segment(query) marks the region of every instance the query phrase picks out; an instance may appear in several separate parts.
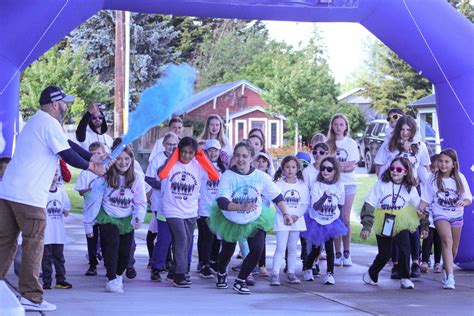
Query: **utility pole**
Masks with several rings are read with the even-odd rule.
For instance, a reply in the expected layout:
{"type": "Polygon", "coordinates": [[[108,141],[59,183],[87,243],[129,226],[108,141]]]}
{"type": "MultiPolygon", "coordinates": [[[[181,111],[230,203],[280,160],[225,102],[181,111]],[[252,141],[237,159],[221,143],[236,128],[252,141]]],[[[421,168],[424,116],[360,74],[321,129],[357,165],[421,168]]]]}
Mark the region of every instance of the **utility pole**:
{"type": "Polygon", "coordinates": [[[130,34],[129,30],[130,24],[130,13],[126,11],[116,11],[115,34],[115,89],[114,112],[114,136],[118,137],[126,133],[128,126],[128,114],[129,110],[128,106],[129,98],[129,58],[130,34]]]}

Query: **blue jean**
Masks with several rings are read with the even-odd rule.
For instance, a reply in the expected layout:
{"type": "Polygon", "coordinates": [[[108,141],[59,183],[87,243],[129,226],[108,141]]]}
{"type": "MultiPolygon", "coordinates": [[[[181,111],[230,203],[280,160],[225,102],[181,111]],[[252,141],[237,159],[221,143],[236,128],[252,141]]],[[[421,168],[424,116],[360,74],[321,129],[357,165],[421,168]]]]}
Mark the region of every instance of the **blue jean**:
{"type": "Polygon", "coordinates": [[[158,220],[158,232],[155,245],[154,246],[153,252],[151,260],[151,268],[156,270],[160,270],[164,269],[167,260],[169,248],[171,244],[171,234],[168,223],[165,221],[158,220]]]}

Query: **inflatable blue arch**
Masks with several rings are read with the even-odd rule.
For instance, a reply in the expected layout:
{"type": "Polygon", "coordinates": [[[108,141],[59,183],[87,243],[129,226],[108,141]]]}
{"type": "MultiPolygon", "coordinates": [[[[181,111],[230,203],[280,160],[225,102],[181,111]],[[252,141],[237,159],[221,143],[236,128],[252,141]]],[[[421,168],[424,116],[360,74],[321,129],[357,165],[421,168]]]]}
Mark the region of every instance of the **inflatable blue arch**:
{"type": "MultiPolygon", "coordinates": [[[[0,118],[2,131],[6,144],[3,155],[11,155],[18,124],[20,72],[71,31],[100,10],[106,9],[188,16],[314,22],[349,22],[360,23],[389,47],[416,70],[435,85],[437,107],[443,148],[454,147],[460,156],[462,171],[466,176],[471,187],[474,188],[474,60],[474,26],[444,0],[247,0],[50,0],[46,1],[30,0],[1,0],[0,5],[0,118]]],[[[456,260],[462,268],[474,269],[474,215],[472,206],[465,210],[465,224],[461,239],[461,246],[456,260]]]]}

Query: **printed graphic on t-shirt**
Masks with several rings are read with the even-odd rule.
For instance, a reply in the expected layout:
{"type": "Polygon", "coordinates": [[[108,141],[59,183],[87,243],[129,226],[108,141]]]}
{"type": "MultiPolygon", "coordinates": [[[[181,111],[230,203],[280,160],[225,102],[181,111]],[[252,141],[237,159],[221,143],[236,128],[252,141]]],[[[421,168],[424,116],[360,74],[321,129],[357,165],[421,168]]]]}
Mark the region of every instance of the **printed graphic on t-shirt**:
{"type": "Polygon", "coordinates": [[[170,186],[171,192],[176,199],[187,200],[193,193],[197,185],[197,181],[194,175],[188,172],[184,171],[179,171],[172,176],[170,180],[170,186]]]}
{"type": "Polygon", "coordinates": [[[298,191],[291,189],[289,190],[287,190],[284,194],[284,200],[286,205],[290,208],[297,209],[301,199],[300,193],[298,191]]]}
{"type": "Polygon", "coordinates": [[[113,205],[114,207],[127,209],[133,201],[133,198],[134,194],[132,190],[128,188],[117,188],[119,189],[114,189],[109,193],[108,198],[112,207],[113,205]]]}
{"type": "MultiPolygon", "coordinates": [[[[245,185],[238,188],[232,193],[231,198],[232,203],[240,204],[257,203],[260,194],[258,190],[254,186],[250,185],[245,185]]],[[[261,212],[261,208],[256,208],[258,209],[247,211],[223,211],[224,216],[229,220],[235,223],[240,224],[246,224],[254,221],[259,217],[261,212]]]]}
{"type": "Polygon", "coordinates": [[[348,159],[349,155],[347,151],[343,148],[337,148],[336,151],[336,159],[340,162],[346,162],[348,159]]]}
{"type": "Polygon", "coordinates": [[[410,151],[411,152],[402,152],[398,153],[396,157],[402,157],[408,159],[412,165],[413,169],[414,168],[417,166],[418,162],[418,157],[414,153],[410,151]]]}
{"type": "Polygon", "coordinates": [[[51,199],[53,200],[49,200],[47,204],[46,209],[47,214],[50,219],[59,219],[62,217],[63,207],[61,201],[60,201],[56,199],[51,199]]]}
{"type": "Polygon", "coordinates": [[[218,187],[220,181],[218,180],[215,181],[211,180],[207,180],[206,183],[206,187],[209,192],[211,192],[211,195],[216,195],[217,191],[217,187],[218,187]]]}
{"type": "Polygon", "coordinates": [[[457,211],[456,210],[456,204],[459,199],[459,194],[454,190],[450,188],[448,188],[444,191],[437,191],[436,196],[436,200],[437,204],[445,210],[457,211]]]}
{"type": "Polygon", "coordinates": [[[408,202],[402,195],[394,195],[390,193],[381,198],[379,204],[381,209],[384,210],[398,210],[402,209],[407,206],[408,202]]]}
{"type": "Polygon", "coordinates": [[[326,225],[331,223],[335,221],[340,215],[340,211],[338,207],[338,197],[335,193],[330,193],[330,194],[325,201],[319,210],[314,210],[314,208],[311,208],[310,216],[317,221],[320,225],[326,225]]]}

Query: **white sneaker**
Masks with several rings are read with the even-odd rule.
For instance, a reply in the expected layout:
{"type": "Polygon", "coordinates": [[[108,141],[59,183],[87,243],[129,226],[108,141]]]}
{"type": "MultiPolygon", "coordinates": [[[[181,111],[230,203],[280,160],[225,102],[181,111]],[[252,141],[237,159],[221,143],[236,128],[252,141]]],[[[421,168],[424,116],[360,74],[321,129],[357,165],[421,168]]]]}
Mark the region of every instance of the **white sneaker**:
{"type": "Polygon", "coordinates": [[[56,309],[56,305],[50,303],[45,300],[44,300],[40,303],[35,303],[23,297],[21,297],[20,302],[25,310],[28,311],[40,311],[38,312],[47,311],[55,311],[56,309]]]}
{"type": "Polygon", "coordinates": [[[339,258],[336,254],[334,261],[334,265],[337,266],[342,266],[343,264],[344,259],[342,254],[340,254],[339,258]]]}
{"type": "Polygon", "coordinates": [[[324,280],[324,284],[331,285],[335,285],[335,281],[334,277],[332,273],[327,273],[325,278],[324,280]]]}
{"type": "Polygon", "coordinates": [[[271,287],[272,286],[280,286],[279,274],[272,274],[270,282],[271,287]]]}
{"type": "Polygon", "coordinates": [[[121,275],[116,275],[116,279],[119,284],[122,288],[123,290],[123,276],[121,275]]]}
{"type": "Polygon", "coordinates": [[[450,289],[454,290],[455,288],[455,283],[454,276],[452,275],[448,275],[448,276],[445,282],[444,281],[443,289],[450,289]]]}
{"type": "Polygon", "coordinates": [[[442,282],[445,283],[447,279],[447,275],[446,270],[445,271],[443,267],[442,272],[442,276],[441,274],[442,282]]]}
{"type": "Polygon", "coordinates": [[[295,273],[288,273],[287,275],[288,283],[293,284],[299,284],[302,282],[296,277],[295,273]]]}
{"type": "Polygon", "coordinates": [[[312,274],[312,269],[308,269],[303,271],[303,277],[304,281],[314,281],[313,272],[312,274]]]}
{"type": "Polygon", "coordinates": [[[400,287],[403,289],[414,289],[414,285],[413,283],[410,279],[402,278],[400,281],[400,287]]]}
{"type": "Polygon", "coordinates": [[[347,256],[343,256],[342,262],[343,266],[352,266],[353,264],[351,259],[351,255],[350,254],[346,257],[347,256]]]}
{"type": "Polygon", "coordinates": [[[368,284],[369,285],[377,285],[377,282],[373,281],[369,274],[369,272],[368,271],[364,273],[362,277],[364,283],[368,284]]]}
{"type": "Polygon", "coordinates": [[[120,280],[117,278],[114,279],[109,281],[107,281],[105,289],[106,292],[115,293],[123,293],[123,287],[121,284],[120,280]]]}

